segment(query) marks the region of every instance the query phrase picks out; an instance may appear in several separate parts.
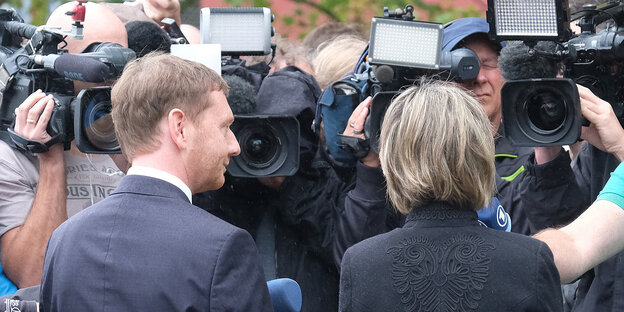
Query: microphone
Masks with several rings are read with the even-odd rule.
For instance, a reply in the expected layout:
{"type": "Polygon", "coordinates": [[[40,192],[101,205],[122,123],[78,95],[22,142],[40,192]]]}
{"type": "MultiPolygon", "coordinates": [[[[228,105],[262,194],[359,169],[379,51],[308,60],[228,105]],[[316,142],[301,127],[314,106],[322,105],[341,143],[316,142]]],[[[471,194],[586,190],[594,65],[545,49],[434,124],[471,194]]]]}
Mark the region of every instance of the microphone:
{"type": "Polygon", "coordinates": [[[557,43],[549,41],[540,41],[535,45],[533,55],[530,54],[529,47],[525,45],[522,41],[511,41],[502,49],[498,59],[498,63],[502,76],[506,81],[527,79],[536,78],[555,78],[559,72],[561,67],[559,61],[555,58],[561,58],[557,54],[557,43]]]}
{"type": "Polygon", "coordinates": [[[223,75],[222,77],[226,82],[230,88],[229,94],[227,100],[234,115],[245,114],[253,114],[256,110],[256,96],[255,87],[245,79],[235,75],[223,75]]]}
{"type": "Polygon", "coordinates": [[[489,228],[510,232],[511,228],[511,219],[502,206],[500,202],[497,197],[493,197],[491,203],[486,207],[477,211],[479,221],[484,225],[489,228]]]}
{"type": "Polygon", "coordinates": [[[161,51],[167,53],[171,53],[171,42],[168,34],[155,23],[148,21],[132,21],[125,25],[128,37],[128,47],[134,51],[135,51],[137,59],[153,51],[161,51]]]}
{"type": "Polygon", "coordinates": [[[37,30],[37,26],[32,25],[16,21],[5,21],[0,24],[10,33],[22,37],[22,38],[31,39],[37,30]]]}
{"type": "Polygon", "coordinates": [[[301,310],[302,302],[302,296],[300,287],[296,281],[288,278],[281,278],[267,281],[267,285],[273,306],[275,312],[298,312],[301,310]]]}
{"type": "Polygon", "coordinates": [[[46,69],[54,71],[61,75],[70,79],[96,83],[103,82],[113,77],[107,65],[97,60],[75,54],[63,54],[59,55],[55,54],[44,55],[36,55],[30,58],[38,65],[43,65],[46,69]]]}

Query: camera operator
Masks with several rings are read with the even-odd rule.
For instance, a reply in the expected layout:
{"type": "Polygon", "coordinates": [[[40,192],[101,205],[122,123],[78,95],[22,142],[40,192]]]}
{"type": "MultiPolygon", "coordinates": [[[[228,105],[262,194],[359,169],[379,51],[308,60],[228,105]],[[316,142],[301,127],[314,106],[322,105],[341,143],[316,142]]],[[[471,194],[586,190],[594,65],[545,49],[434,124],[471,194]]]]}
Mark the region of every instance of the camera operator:
{"type": "Polygon", "coordinates": [[[495,134],[495,154],[497,197],[511,217],[512,222],[511,231],[527,235],[536,233],[540,230],[550,226],[564,224],[572,220],[575,214],[559,206],[545,207],[540,216],[528,216],[529,210],[525,207],[532,207],[524,204],[519,188],[519,181],[525,173],[524,165],[532,152],[532,148],[513,146],[505,136],[502,125],[501,88],[505,82],[498,66],[498,59],[501,49],[500,44],[491,41],[487,35],[490,27],[484,18],[463,18],[450,23],[445,28],[443,50],[449,51],[462,47],[468,48],[477,54],[480,64],[480,72],[476,79],[463,84],[468,89],[475,94],[485,109],[495,134]]]}
{"type": "MultiPolygon", "coordinates": [[[[570,158],[562,147],[535,147],[535,153],[528,160],[527,173],[522,179],[521,196],[523,203],[532,207],[531,214],[537,215],[545,213],[541,209],[550,206],[560,207],[569,211],[582,211],[595,200],[608,179],[610,174],[624,158],[624,131],[616,117],[610,104],[598,98],[588,88],[578,85],[581,104],[581,114],[590,121],[590,126],[582,128],[581,138],[587,141],[582,147],[576,160],[570,165],[570,158]]],[[[624,253],[619,253],[584,274],[580,280],[574,304],[573,311],[619,311],[618,306],[624,304],[624,299],[616,293],[624,286],[624,280],[618,277],[624,270],[624,253]]],[[[572,250],[559,253],[562,249],[548,241],[552,231],[540,232],[537,237],[548,242],[554,250],[556,263],[579,261],[571,267],[577,268],[573,274],[567,273],[568,265],[558,264],[563,282],[569,282],[573,280],[570,276],[577,276],[592,267],[585,263],[597,264],[601,261],[589,260],[594,255],[602,259],[603,245],[608,243],[601,241],[606,238],[613,239],[613,228],[609,225],[601,222],[614,222],[610,216],[614,216],[612,209],[601,214],[602,209],[592,208],[578,220],[584,220],[580,223],[576,222],[570,228],[579,241],[584,242],[585,237],[590,238],[595,246],[586,247],[595,250],[587,254],[576,253],[572,250]],[[592,222],[597,220],[605,219],[596,224],[592,222]]]]}
{"type": "MultiPolygon", "coordinates": [[[[333,261],[331,245],[333,241],[335,218],[343,206],[347,187],[338,177],[330,166],[317,155],[317,139],[310,126],[314,116],[314,110],[320,89],[314,78],[297,67],[288,66],[266,77],[262,83],[255,102],[256,109],[249,113],[283,116],[296,116],[300,129],[299,167],[295,175],[252,178],[238,178],[226,175],[225,186],[217,191],[196,195],[193,200],[197,205],[225,220],[250,232],[255,241],[263,261],[263,268],[267,279],[286,277],[296,280],[300,284],[303,300],[302,311],[336,311],[338,307],[338,297],[339,275],[333,261]]],[[[243,114],[239,101],[229,101],[233,111],[243,114]]]]}
{"type": "MultiPolygon", "coordinates": [[[[64,152],[62,143],[52,146],[48,152],[38,154],[34,157],[10,147],[4,142],[0,142],[0,222],[0,238],[2,266],[8,277],[20,288],[40,284],[45,248],[51,233],[70,216],[108,195],[118,184],[122,175],[109,156],[94,157],[90,159],[81,154],[73,143],[71,150],[64,152]]],[[[127,47],[127,37],[123,23],[109,10],[97,4],[87,3],[83,40],[66,39],[69,52],[78,53],[93,42],[112,42],[127,47]]],[[[43,142],[49,141],[50,135],[45,130],[51,115],[54,102],[50,95],[37,91],[29,96],[16,111],[15,132],[28,139],[43,142]]],[[[47,26],[59,26],[65,29],[71,25],[72,20],[65,12],[71,11],[75,3],[66,3],[53,12],[47,22],[47,26]]],[[[86,82],[75,81],[74,88],[76,92],[94,85],[86,82]]]]}

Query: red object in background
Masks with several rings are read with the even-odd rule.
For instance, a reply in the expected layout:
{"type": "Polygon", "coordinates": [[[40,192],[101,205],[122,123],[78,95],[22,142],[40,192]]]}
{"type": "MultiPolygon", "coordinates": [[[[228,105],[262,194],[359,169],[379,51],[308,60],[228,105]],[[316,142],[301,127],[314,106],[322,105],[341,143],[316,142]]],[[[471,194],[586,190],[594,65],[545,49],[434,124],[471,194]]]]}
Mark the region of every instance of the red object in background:
{"type": "Polygon", "coordinates": [[[69,15],[71,15],[73,20],[76,21],[84,22],[85,18],[86,11],[86,7],[82,4],[88,2],[88,0],[78,0],[78,3],[71,12],[71,13],[68,12],[69,15]]]}
{"type": "MultiPolygon", "coordinates": [[[[296,2],[292,0],[269,0],[271,5],[270,9],[277,19],[273,22],[273,26],[276,30],[276,33],[293,40],[299,40],[299,34],[304,31],[303,27],[295,25],[287,25],[281,20],[281,16],[292,15],[296,8],[302,8],[304,13],[308,10],[312,10],[313,8],[296,2]]],[[[436,3],[442,6],[448,6],[449,2],[453,7],[466,8],[471,6],[482,12],[484,17],[487,9],[487,0],[455,0],[451,1],[447,0],[424,0],[424,2],[431,3],[436,3]]],[[[207,7],[214,8],[232,7],[224,0],[200,0],[200,8],[207,7]]],[[[328,19],[321,16],[317,22],[318,25],[328,21],[328,19]]],[[[383,6],[377,10],[380,13],[376,15],[382,15],[383,11],[383,6]]],[[[350,0],[354,2],[359,0],[350,0]]],[[[369,17],[372,18],[373,14],[369,17]]]]}

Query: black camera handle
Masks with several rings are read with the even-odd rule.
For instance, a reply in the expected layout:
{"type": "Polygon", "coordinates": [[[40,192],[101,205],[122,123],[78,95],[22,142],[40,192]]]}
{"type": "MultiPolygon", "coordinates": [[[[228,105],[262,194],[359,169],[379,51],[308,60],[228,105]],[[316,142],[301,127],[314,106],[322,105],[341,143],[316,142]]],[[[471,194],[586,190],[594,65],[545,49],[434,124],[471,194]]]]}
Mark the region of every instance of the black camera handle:
{"type": "Polygon", "coordinates": [[[370,141],[367,139],[363,139],[355,137],[339,134],[338,136],[340,141],[340,148],[347,152],[352,154],[356,159],[361,159],[367,156],[370,149],[370,141]]]}
{"type": "Polygon", "coordinates": [[[22,150],[27,151],[34,154],[37,153],[43,153],[48,152],[50,147],[56,144],[61,142],[61,135],[56,135],[52,137],[52,139],[44,143],[37,141],[28,139],[16,133],[11,127],[7,129],[11,138],[17,147],[22,150]]]}

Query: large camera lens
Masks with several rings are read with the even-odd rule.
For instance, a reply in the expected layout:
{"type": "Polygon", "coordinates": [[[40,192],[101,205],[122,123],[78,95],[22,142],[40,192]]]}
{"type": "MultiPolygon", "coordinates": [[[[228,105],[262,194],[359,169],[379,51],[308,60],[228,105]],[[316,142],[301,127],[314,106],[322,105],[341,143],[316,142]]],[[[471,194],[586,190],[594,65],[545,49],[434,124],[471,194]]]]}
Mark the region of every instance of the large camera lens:
{"type": "Polygon", "coordinates": [[[279,145],[279,141],[275,133],[266,128],[252,128],[247,131],[241,139],[241,154],[252,166],[261,168],[267,166],[271,163],[272,159],[276,157],[276,153],[279,145]]]}
{"type": "Polygon", "coordinates": [[[299,124],[296,118],[291,116],[247,115],[236,115],[234,122],[231,127],[241,149],[240,155],[232,158],[227,170],[233,177],[247,177],[290,176],[296,173],[299,167],[299,124]]]}
{"type": "Polygon", "coordinates": [[[542,91],[529,97],[525,105],[527,112],[529,121],[539,130],[546,132],[551,132],[557,130],[564,124],[566,118],[567,110],[565,101],[552,92],[550,91],[542,91]]]}
{"type": "Polygon", "coordinates": [[[87,137],[91,144],[101,150],[110,151],[118,149],[119,145],[116,139],[111,113],[111,107],[110,98],[107,92],[97,92],[89,100],[84,112],[83,123],[87,137]]]}

